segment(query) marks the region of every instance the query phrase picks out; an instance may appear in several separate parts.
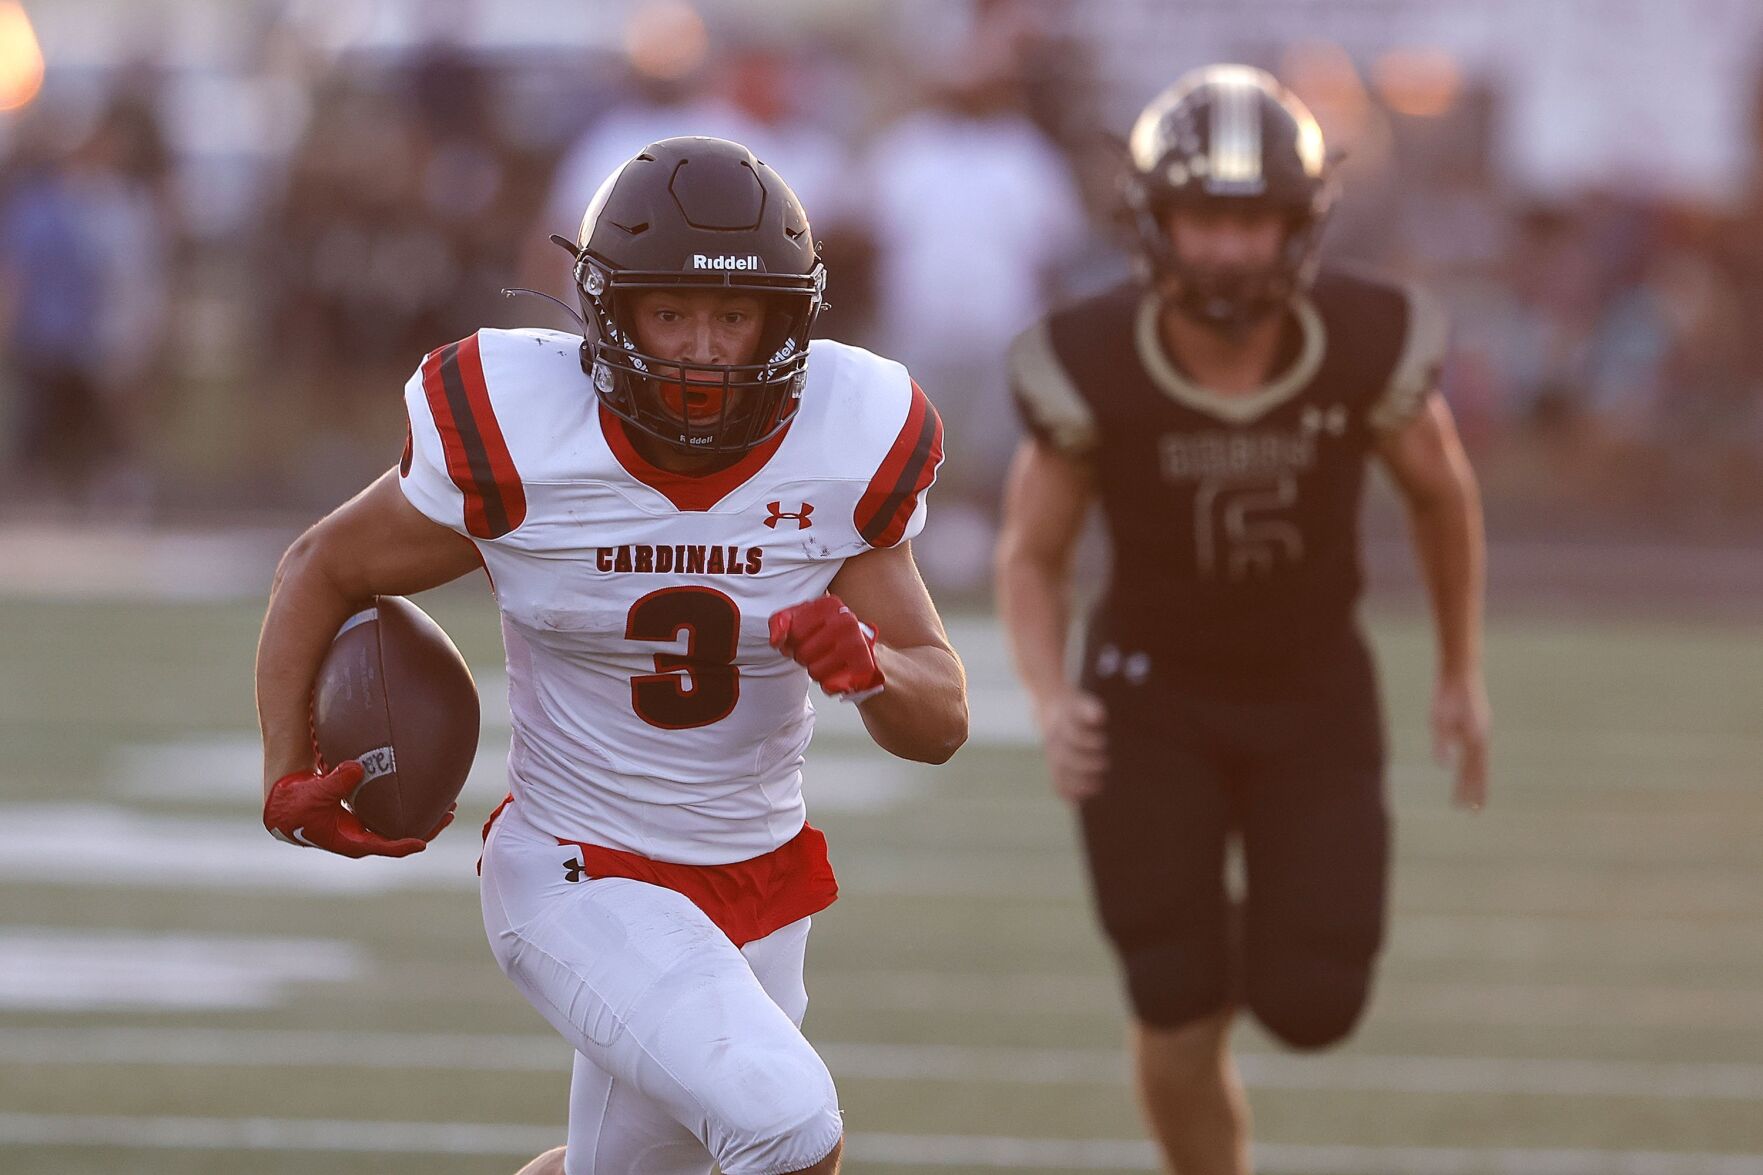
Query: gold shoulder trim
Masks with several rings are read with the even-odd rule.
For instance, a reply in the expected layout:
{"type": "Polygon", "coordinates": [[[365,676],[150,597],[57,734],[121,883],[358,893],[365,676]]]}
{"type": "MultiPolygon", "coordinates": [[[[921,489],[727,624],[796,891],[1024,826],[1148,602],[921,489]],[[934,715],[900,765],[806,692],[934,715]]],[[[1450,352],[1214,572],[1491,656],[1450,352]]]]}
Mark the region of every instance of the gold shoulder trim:
{"type": "Polygon", "coordinates": [[[1097,429],[1093,413],[1077,389],[1053,348],[1047,323],[1043,320],[1019,335],[1012,341],[1007,354],[1008,373],[1012,385],[1029,413],[1051,436],[1058,448],[1069,453],[1082,453],[1094,448],[1097,442],[1097,429]]]}
{"type": "Polygon", "coordinates": [[[1326,332],[1322,319],[1308,296],[1295,296],[1291,304],[1302,334],[1299,355],[1285,371],[1257,389],[1241,394],[1223,394],[1195,383],[1176,368],[1163,349],[1158,329],[1159,301],[1154,293],[1147,292],[1139,305],[1134,336],[1140,360],[1152,380],[1169,398],[1231,424],[1248,424],[1296,395],[1315,375],[1325,352],[1326,332]]]}
{"type": "Polygon", "coordinates": [[[1366,417],[1373,428],[1384,433],[1399,429],[1416,415],[1435,386],[1448,344],[1448,319],[1439,300],[1420,286],[1409,284],[1404,287],[1408,305],[1408,323],[1402,349],[1386,386],[1366,417]]]}

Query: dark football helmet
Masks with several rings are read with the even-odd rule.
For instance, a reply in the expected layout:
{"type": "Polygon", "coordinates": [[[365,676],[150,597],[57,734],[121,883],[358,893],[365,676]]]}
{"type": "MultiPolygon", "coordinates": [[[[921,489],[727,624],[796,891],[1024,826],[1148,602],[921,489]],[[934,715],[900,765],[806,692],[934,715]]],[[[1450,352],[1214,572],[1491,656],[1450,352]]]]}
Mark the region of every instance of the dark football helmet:
{"type": "Polygon", "coordinates": [[[604,182],[585,212],[576,241],[574,275],[586,324],[581,360],[603,405],[629,425],[668,444],[697,453],[742,453],[778,433],[794,417],[805,378],[810,331],[823,305],[825,274],[801,203],[776,172],[738,143],[707,137],[677,137],[656,142],[624,164],[604,182]],[[628,298],[634,291],[657,288],[734,290],[760,295],[766,311],[757,361],[743,365],[692,364],[643,353],[629,324],[628,298]],[[720,410],[705,418],[679,411],[689,377],[721,382],[720,410]],[[679,373],[663,381],[655,373],[658,367],[679,373]]]}
{"type": "Polygon", "coordinates": [[[1241,328],[1278,309],[1314,275],[1318,238],[1336,194],[1320,128],[1305,105],[1267,72],[1241,65],[1213,65],[1186,74],[1142,109],[1131,132],[1122,190],[1124,212],[1148,276],[1188,315],[1223,329],[1241,328]],[[1186,264],[1171,243],[1164,221],[1169,210],[1183,205],[1273,210],[1286,218],[1288,227],[1278,261],[1266,269],[1219,271],[1186,264]]]}

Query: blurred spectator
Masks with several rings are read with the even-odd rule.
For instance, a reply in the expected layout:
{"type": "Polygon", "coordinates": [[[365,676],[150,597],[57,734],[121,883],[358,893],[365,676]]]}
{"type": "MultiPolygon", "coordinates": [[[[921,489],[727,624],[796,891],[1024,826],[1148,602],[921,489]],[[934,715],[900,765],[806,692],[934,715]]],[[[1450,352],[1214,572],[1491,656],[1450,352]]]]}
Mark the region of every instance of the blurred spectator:
{"type": "Polygon", "coordinates": [[[110,447],[109,426],[99,399],[91,332],[98,315],[102,296],[101,262],[95,242],[85,235],[79,188],[85,174],[97,163],[95,143],[69,155],[21,165],[0,209],[0,325],[3,329],[4,353],[14,397],[12,427],[19,495],[49,489],[65,495],[82,488],[110,447]]]}
{"type": "Polygon", "coordinates": [[[498,290],[512,278],[515,221],[506,208],[511,162],[486,113],[487,85],[478,68],[453,46],[432,43],[384,69],[337,70],[321,81],[306,134],[295,150],[267,264],[280,294],[267,333],[279,357],[272,369],[279,437],[298,437],[302,467],[321,461],[342,476],[364,463],[390,461],[385,434],[398,428],[398,388],[427,351],[464,335],[500,310],[498,290]]]}
{"type": "Polygon", "coordinates": [[[714,136],[742,143],[783,176],[802,201],[818,238],[849,233],[853,204],[848,153],[840,141],[814,121],[800,88],[800,75],[787,55],[751,45],[727,50],[712,68],[703,66],[682,78],[658,78],[637,68],[645,53],[638,45],[633,49],[629,96],[595,119],[559,162],[539,220],[524,247],[523,275],[529,284],[575,302],[566,278],[566,260],[547,239],[553,232],[573,239],[586,207],[602,183],[618,167],[653,141],[680,135],[714,136]]]}
{"type": "MultiPolygon", "coordinates": [[[[801,194],[829,262],[830,331],[905,359],[944,413],[951,461],[923,561],[944,587],[977,581],[1003,463],[1015,441],[999,362],[1004,342],[1052,299],[1105,281],[1072,172],[1098,211],[1112,196],[1099,111],[1142,102],[1123,76],[1095,76],[1098,61],[1120,61],[1119,43],[1167,27],[1155,4],[1101,10],[1069,0],[904,0],[886,8],[834,6],[814,21],[717,0],[634,0],[624,29],[591,14],[521,40],[518,7],[398,2],[409,21],[332,20],[310,5],[276,18],[214,7],[216,23],[283,39],[255,61],[168,43],[158,63],[121,58],[49,89],[24,115],[0,115],[0,422],[20,495],[103,502],[247,500],[286,505],[329,475],[351,481],[389,460],[402,428],[395,390],[425,352],[484,322],[565,325],[549,308],[499,298],[500,287],[522,283],[569,297],[565,259],[545,237],[571,234],[600,181],[650,140],[706,132],[747,142],[801,194]],[[30,130],[36,109],[94,93],[124,94],[74,152],[30,130]],[[237,95],[228,119],[188,113],[159,134],[157,83],[170,95],[237,95]],[[213,174],[235,177],[238,197],[216,232],[213,174]],[[150,416],[164,389],[202,410],[150,416]]],[[[1496,516],[1538,525],[1741,526],[1763,518],[1763,334],[1746,326],[1763,319],[1763,164],[1732,207],[1640,189],[1524,191],[1509,151],[1513,80],[1466,53],[1446,99],[1428,108],[1390,99],[1375,47],[1318,42],[1286,47],[1249,38],[1312,102],[1352,172],[1324,246],[1331,260],[1389,265],[1437,289],[1453,311],[1455,344],[1444,377],[1496,516]]],[[[1212,38],[1193,53],[1224,52],[1228,16],[1182,23],[1212,38]]],[[[1615,83],[1585,78],[1586,104],[1615,83]]]]}
{"type": "Polygon", "coordinates": [[[126,99],[111,106],[78,146],[59,154],[51,150],[21,166],[0,204],[0,335],[14,394],[12,435],[20,484],[14,492],[27,499],[47,492],[109,512],[145,509],[152,489],[142,453],[145,411],[164,344],[168,314],[170,229],[162,200],[165,151],[149,106],[126,99]]]}
{"type": "MultiPolygon", "coordinates": [[[[1646,286],[1666,330],[1651,425],[1662,461],[1657,484],[1625,477],[1625,486],[1655,500],[1676,501],[1675,522],[1697,528],[1716,523],[1741,502],[1744,487],[1758,472],[1757,426],[1759,390],[1745,375],[1746,347],[1754,347],[1736,290],[1710,240],[1708,223],[1684,226],[1696,238],[1662,252],[1649,269],[1646,286]]],[[[1635,450],[1646,440],[1647,430],[1631,416],[1623,436],[1626,449],[1635,450]]]]}
{"type": "Polygon", "coordinates": [[[101,501],[110,508],[145,510],[157,490],[147,453],[155,410],[164,407],[163,387],[175,289],[174,256],[176,217],[169,196],[170,157],[149,88],[119,97],[108,109],[99,129],[109,153],[108,172],[92,193],[88,230],[98,245],[104,273],[103,305],[95,330],[101,392],[113,424],[117,452],[97,488],[101,501]]]}
{"type": "Polygon", "coordinates": [[[1589,393],[1585,385],[1590,340],[1598,309],[1595,261],[1587,249],[1583,223],[1555,208],[1538,208],[1525,213],[1516,236],[1510,276],[1512,291],[1505,351],[1509,384],[1508,413],[1517,422],[1548,428],[1568,428],[1585,414],[1589,393]]]}
{"type": "Polygon", "coordinates": [[[875,237],[878,284],[878,346],[908,365],[944,416],[947,460],[943,477],[943,533],[963,555],[960,566],[939,566],[940,554],[926,549],[933,575],[948,586],[978,585],[988,574],[989,531],[1006,466],[1018,440],[1002,360],[1010,339],[1045,308],[1055,288],[1058,266],[1076,254],[1086,235],[1086,217],[1070,167],[1021,108],[1013,59],[977,40],[952,52],[928,106],[906,115],[880,133],[867,150],[861,180],[875,237]]]}

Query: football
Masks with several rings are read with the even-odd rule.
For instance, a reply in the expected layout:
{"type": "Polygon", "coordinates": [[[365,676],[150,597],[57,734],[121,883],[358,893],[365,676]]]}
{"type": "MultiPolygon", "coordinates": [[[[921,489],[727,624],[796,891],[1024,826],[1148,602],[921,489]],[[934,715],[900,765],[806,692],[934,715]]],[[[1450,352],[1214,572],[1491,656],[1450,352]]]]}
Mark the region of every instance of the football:
{"type": "Polygon", "coordinates": [[[479,704],[475,683],[463,658],[443,629],[419,607],[400,596],[379,596],[372,606],[350,617],[338,631],[316,678],[311,707],[314,744],[322,765],[329,768],[350,759],[361,760],[366,773],[349,806],[371,831],[388,838],[425,837],[436,827],[460,793],[472,763],[479,738],[479,704]]]}

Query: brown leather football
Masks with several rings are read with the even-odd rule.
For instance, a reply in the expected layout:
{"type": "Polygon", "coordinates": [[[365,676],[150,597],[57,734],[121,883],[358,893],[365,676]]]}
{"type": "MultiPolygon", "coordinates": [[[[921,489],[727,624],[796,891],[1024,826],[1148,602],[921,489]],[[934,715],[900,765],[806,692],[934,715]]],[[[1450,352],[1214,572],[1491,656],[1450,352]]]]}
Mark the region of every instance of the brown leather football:
{"type": "Polygon", "coordinates": [[[356,758],[367,772],[349,805],[370,830],[389,838],[424,837],[433,831],[460,793],[472,763],[479,739],[479,703],[474,681],[462,656],[442,628],[415,604],[399,596],[379,596],[373,606],[352,616],[339,630],[322,665],[312,695],[312,721],[315,746],[326,768],[356,758]]]}

